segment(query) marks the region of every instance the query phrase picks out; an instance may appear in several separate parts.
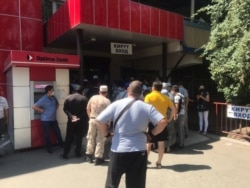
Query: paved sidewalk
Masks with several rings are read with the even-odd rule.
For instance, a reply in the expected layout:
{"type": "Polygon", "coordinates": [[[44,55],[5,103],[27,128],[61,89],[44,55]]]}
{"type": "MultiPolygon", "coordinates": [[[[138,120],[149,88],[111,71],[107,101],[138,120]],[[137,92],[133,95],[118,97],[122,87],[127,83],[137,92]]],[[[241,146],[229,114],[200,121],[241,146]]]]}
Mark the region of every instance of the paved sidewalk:
{"type": "MultiPolygon", "coordinates": [[[[221,138],[209,134],[204,136],[191,131],[186,141],[186,148],[179,150],[175,150],[170,153],[165,154],[162,165],[163,169],[156,169],[155,164],[157,157],[157,153],[151,152],[149,159],[153,163],[148,166],[147,177],[147,188],[164,188],[168,187],[175,188],[234,188],[238,187],[245,188],[249,188],[250,170],[250,144],[247,142],[236,141],[231,139],[221,138]]],[[[18,151],[12,154],[8,154],[0,159],[0,188],[56,188],[100,188],[104,187],[106,176],[108,161],[102,166],[97,166],[84,162],[82,158],[74,158],[73,150],[69,160],[62,160],[58,158],[62,151],[59,147],[54,147],[54,153],[51,155],[46,153],[44,149],[35,149],[22,152],[18,151]]],[[[123,177],[120,184],[120,188],[125,188],[124,177],[123,177]]]]}

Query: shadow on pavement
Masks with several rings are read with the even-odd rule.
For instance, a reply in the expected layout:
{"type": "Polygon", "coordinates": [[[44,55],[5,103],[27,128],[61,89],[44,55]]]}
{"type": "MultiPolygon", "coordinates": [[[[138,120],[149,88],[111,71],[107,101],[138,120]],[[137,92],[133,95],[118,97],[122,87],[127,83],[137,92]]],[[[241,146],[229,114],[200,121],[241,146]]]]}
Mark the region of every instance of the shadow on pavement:
{"type": "MultiPolygon", "coordinates": [[[[200,170],[204,170],[211,169],[211,167],[207,165],[201,165],[185,164],[179,164],[175,165],[167,166],[162,166],[161,170],[162,169],[170,169],[177,172],[184,172],[191,171],[200,170]]],[[[157,167],[148,167],[148,169],[157,169],[158,171],[157,167]]]]}

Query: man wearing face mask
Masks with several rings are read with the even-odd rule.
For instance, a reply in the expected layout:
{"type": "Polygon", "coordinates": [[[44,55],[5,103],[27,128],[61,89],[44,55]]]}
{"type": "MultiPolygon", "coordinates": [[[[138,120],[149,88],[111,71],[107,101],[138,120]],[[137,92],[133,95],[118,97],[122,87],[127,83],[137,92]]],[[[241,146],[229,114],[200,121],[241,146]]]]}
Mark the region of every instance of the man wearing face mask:
{"type": "Polygon", "coordinates": [[[46,148],[48,153],[52,154],[50,139],[50,130],[51,128],[54,132],[56,136],[58,143],[62,148],[63,146],[63,142],[60,129],[56,118],[56,114],[58,106],[58,102],[55,96],[54,95],[54,91],[53,86],[49,85],[48,84],[45,88],[45,95],[43,96],[34,104],[33,109],[41,114],[41,115],[40,119],[44,130],[44,136],[46,148]]]}
{"type": "Polygon", "coordinates": [[[204,85],[200,85],[199,88],[197,96],[196,94],[197,103],[197,107],[199,119],[199,131],[197,132],[205,134],[207,133],[208,125],[209,106],[210,98],[209,93],[205,90],[205,86],[204,85]]]}

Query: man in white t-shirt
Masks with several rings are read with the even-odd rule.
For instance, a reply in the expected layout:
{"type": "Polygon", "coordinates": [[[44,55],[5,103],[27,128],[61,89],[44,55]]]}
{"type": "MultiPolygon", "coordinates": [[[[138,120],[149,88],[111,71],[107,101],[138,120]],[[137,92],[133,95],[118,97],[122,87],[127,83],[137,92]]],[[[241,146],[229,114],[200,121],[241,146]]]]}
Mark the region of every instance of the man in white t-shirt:
{"type": "Polygon", "coordinates": [[[185,117],[186,113],[185,102],[185,98],[179,91],[179,87],[177,85],[173,85],[172,88],[171,92],[174,97],[174,102],[176,109],[176,113],[174,118],[177,123],[177,134],[178,136],[177,143],[179,147],[179,148],[183,148],[184,146],[185,132],[184,128],[185,124],[185,117]]]}

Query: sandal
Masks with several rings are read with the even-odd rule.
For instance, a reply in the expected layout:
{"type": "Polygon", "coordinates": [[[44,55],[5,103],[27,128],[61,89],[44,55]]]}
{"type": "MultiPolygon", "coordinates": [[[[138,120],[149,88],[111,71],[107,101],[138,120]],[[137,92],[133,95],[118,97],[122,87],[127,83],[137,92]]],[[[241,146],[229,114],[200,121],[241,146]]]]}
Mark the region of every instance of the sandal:
{"type": "Polygon", "coordinates": [[[156,162],[156,168],[161,169],[162,167],[160,163],[156,162]]]}

